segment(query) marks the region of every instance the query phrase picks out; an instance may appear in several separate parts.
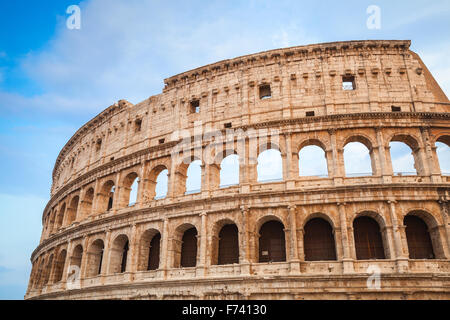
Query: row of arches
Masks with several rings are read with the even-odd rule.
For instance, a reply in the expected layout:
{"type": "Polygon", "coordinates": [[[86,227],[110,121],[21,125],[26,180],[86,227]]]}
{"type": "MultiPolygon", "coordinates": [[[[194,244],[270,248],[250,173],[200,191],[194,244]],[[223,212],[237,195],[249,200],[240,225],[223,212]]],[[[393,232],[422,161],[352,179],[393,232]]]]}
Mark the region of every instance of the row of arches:
{"type": "MultiPolygon", "coordinates": [[[[83,251],[83,245],[77,244],[68,258],[65,249],[58,253],[56,259],[52,253],[47,260],[42,260],[37,267],[37,274],[33,278],[32,288],[61,281],[65,264],[69,263],[71,269],[76,268],[81,269],[83,260],[87,258],[86,269],[82,275],[88,278],[103,274],[114,274],[128,271],[130,255],[130,242],[128,236],[120,233],[111,243],[108,265],[105,265],[105,243],[103,238],[94,239],[88,246],[87,251],[83,251]]],[[[332,223],[324,216],[314,216],[306,222],[303,228],[303,249],[305,261],[332,261],[338,259],[336,234],[332,223]]],[[[364,214],[356,217],[353,221],[353,238],[357,260],[385,259],[389,257],[388,242],[386,232],[374,216],[364,214]]],[[[406,215],[403,220],[410,259],[436,259],[436,249],[440,244],[433,232],[439,232],[432,229],[422,218],[420,213],[413,212],[406,215]]],[[[227,219],[218,223],[215,229],[211,244],[212,255],[210,263],[214,265],[236,264],[241,262],[240,237],[242,236],[237,225],[231,220],[227,219]]],[[[262,263],[286,261],[286,244],[285,227],[282,222],[276,219],[270,219],[259,226],[257,241],[257,262],[262,263]]],[[[193,225],[187,223],[176,228],[172,241],[170,252],[173,252],[173,259],[170,267],[177,268],[188,268],[197,267],[199,242],[197,228],[193,225]]],[[[138,256],[136,270],[141,271],[156,270],[161,268],[161,247],[162,235],[157,229],[150,229],[143,232],[139,238],[136,248],[138,256]]]]}
{"type": "MultiPolygon", "coordinates": [[[[154,167],[141,182],[138,172],[131,171],[121,180],[108,179],[99,186],[100,190],[95,190],[95,186],[89,186],[82,194],[78,193],[60,204],[59,209],[55,207],[47,217],[45,222],[47,234],[52,234],[62,227],[68,225],[93,213],[101,213],[109,211],[114,207],[121,208],[134,205],[140,197],[143,201],[157,200],[164,198],[168,195],[169,183],[169,164],[161,164],[154,167]],[[118,186],[120,190],[118,195],[118,186]]],[[[323,177],[334,176],[330,166],[334,160],[330,152],[320,140],[314,139],[302,143],[298,152],[298,176],[316,176],[323,177]]],[[[345,176],[375,175],[375,157],[373,153],[371,142],[365,137],[355,136],[347,139],[343,149],[345,176]]],[[[409,136],[397,135],[390,140],[392,165],[394,174],[420,174],[423,166],[419,164],[423,159],[418,155],[419,149],[417,141],[409,136]]],[[[177,169],[172,178],[176,180],[173,186],[174,195],[195,193],[201,191],[204,174],[201,161],[192,158],[190,164],[182,163],[177,169]]],[[[268,148],[260,153],[257,159],[257,181],[262,182],[283,180],[283,159],[279,148],[271,143],[268,148]]],[[[220,163],[217,167],[211,166],[210,175],[218,177],[218,183],[211,179],[209,188],[216,187],[223,188],[241,184],[241,158],[232,150],[220,163]]],[[[442,136],[436,142],[436,153],[443,169],[450,171],[450,149],[448,136],[442,136]]]]}

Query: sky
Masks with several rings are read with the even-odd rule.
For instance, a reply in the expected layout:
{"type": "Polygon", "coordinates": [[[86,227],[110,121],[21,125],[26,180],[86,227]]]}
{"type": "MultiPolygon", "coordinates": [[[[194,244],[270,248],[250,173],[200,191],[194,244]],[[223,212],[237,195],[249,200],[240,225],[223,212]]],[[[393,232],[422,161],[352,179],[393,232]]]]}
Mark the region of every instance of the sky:
{"type": "MultiPolygon", "coordinates": [[[[412,39],[412,49],[420,55],[446,93],[450,94],[450,2],[444,1],[320,1],[253,0],[247,1],[158,1],[136,0],[46,0],[34,1],[0,1],[0,166],[0,299],[22,299],[25,292],[31,267],[29,259],[40,238],[42,211],[49,199],[52,169],[59,151],[78,128],[104,109],[121,98],[136,103],[161,92],[164,78],[194,68],[220,60],[276,48],[332,41],[378,39],[412,39]],[[69,29],[66,22],[70,15],[65,12],[70,5],[79,5],[81,21],[80,29],[69,29]],[[366,22],[369,16],[366,10],[371,5],[377,5],[381,11],[380,29],[369,29],[366,22]]],[[[408,149],[393,154],[394,162],[408,166],[408,149]]],[[[360,146],[355,149],[354,163],[358,163],[366,156],[360,146]]],[[[449,150],[442,147],[438,151],[450,160],[449,150]]],[[[356,174],[370,170],[366,167],[354,167],[356,174]]],[[[322,172],[316,167],[311,167],[309,172],[322,172]]]]}

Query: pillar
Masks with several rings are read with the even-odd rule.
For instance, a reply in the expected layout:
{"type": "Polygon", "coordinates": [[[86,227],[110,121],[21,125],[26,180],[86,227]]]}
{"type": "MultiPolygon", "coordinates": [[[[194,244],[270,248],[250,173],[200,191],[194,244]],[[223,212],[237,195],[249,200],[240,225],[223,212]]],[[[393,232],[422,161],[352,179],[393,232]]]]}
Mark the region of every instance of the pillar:
{"type": "Polygon", "coordinates": [[[290,265],[290,274],[296,274],[300,273],[300,263],[298,251],[297,231],[296,212],[296,205],[292,204],[288,206],[289,216],[290,238],[290,265]]]}
{"type": "Polygon", "coordinates": [[[353,260],[351,256],[350,246],[348,233],[347,220],[345,209],[345,203],[337,203],[339,215],[341,232],[341,239],[343,250],[343,257],[342,261],[343,267],[343,273],[350,273],[354,272],[353,260]]]}
{"type": "Polygon", "coordinates": [[[394,244],[395,249],[390,251],[394,253],[393,257],[395,257],[397,269],[398,272],[408,272],[408,259],[405,253],[405,250],[403,246],[402,241],[401,230],[399,229],[399,225],[396,213],[395,206],[396,200],[388,200],[389,210],[391,220],[392,224],[392,229],[394,244]]]}

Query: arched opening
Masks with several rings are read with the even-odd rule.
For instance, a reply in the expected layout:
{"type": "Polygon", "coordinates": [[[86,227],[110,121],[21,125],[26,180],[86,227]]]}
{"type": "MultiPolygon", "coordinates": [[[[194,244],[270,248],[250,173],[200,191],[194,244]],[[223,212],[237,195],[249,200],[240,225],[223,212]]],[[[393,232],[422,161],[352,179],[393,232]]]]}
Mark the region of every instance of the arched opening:
{"type": "Polygon", "coordinates": [[[156,200],[165,198],[167,196],[168,188],[168,170],[164,168],[158,175],[156,179],[155,194],[154,199],[156,199],[156,200]]]}
{"type": "Polygon", "coordinates": [[[132,172],[127,175],[123,181],[122,188],[120,194],[123,194],[119,197],[121,198],[119,206],[121,207],[134,206],[137,201],[137,200],[139,181],[138,175],[134,172],[132,172]]]}
{"type": "Polygon", "coordinates": [[[182,238],[181,251],[180,265],[182,268],[191,267],[195,267],[197,259],[197,231],[195,227],[194,227],[185,231],[182,238]]]}
{"type": "Polygon", "coordinates": [[[129,246],[128,236],[124,235],[120,235],[113,241],[110,256],[110,261],[109,265],[111,274],[118,273],[122,273],[126,271],[129,246]]]}
{"type": "Polygon", "coordinates": [[[406,233],[410,259],[434,259],[435,256],[431,239],[426,223],[420,218],[416,216],[412,215],[407,215],[404,219],[404,224],[406,227],[405,231],[406,233]]]}
{"type": "Polygon", "coordinates": [[[235,154],[232,154],[223,159],[220,165],[220,188],[223,188],[239,184],[239,156],[235,154]]]}
{"type": "Polygon", "coordinates": [[[227,224],[221,228],[219,234],[218,257],[218,265],[223,265],[230,264],[239,263],[239,250],[238,229],[235,224],[227,224]]]}
{"type": "Polygon", "coordinates": [[[446,137],[442,137],[435,143],[436,149],[436,153],[438,160],[441,172],[441,174],[446,176],[450,176],[450,136],[444,136],[446,137]]]}
{"type": "Polygon", "coordinates": [[[257,182],[271,182],[282,181],[283,179],[282,159],[280,151],[275,149],[270,149],[260,153],[257,159],[257,182]]]}
{"type": "Polygon", "coordinates": [[[391,141],[389,145],[390,147],[390,153],[392,164],[393,171],[394,175],[418,175],[415,167],[415,162],[412,150],[406,143],[397,141],[391,141]]]}
{"type": "Polygon", "coordinates": [[[66,207],[66,206],[65,202],[61,207],[57,215],[56,227],[58,227],[55,229],[58,229],[63,226],[64,219],[66,207]]]}
{"type": "Polygon", "coordinates": [[[89,216],[92,212],[92,208],[94,196],[94,190],[93,188],[89,188],[86,192],[83,200],[81,206],[81,218],[89,216]]]}
{"type": "Polygon", "coordinates": [[[130,194],[128,204],[128,206],[132,206],[136,204],[137,200],[138,192],[139,180],[140,179],[136,178],[135,179],[131,186],[130,194]]]}
{"type": "Polygon", "coordinates": [[[57,260],[56,258],[55,273],[54,278],[56,283],[62,280],[62,278],[64,270],[66,260],[67,252],[66,250],[62,250],[59,254],[57,260]]]}
{"type": "Polygon", "coordinates": [[[385,259],[385,255],[382,237],[380,230],[379,224],[373,219],[369,217],[365,216],[360,216],[355,219],[353,223],[356,254],[358,260],[385,259]]]}
{"type": "Polygon", "coordinates": [[[305,176],[328,177],[328,172],[327,161],[325,151],[321,147],[314,145],[307,145],[300,150],[298,154],[299,158],[299,176],[305,176]]]}
{"type": "Polygon", "coordinates": [[[100,274],[101,274],[102,264],[103,264],[104,248],[104,244],[103,240],[99,239],[98,239],[93,242],[89,248],[88,253],[89,258],[88,262],[87,271],[87,276],[90,277],[94,277],[100,274]]]}
{"type": "Polygon", "coordinates": [[[68,279],[72,282],[73,282],[80,279],[81,271],[81,267],[83,256],[83,248],[81,245],[77,245],[74,249],[71,257],[70,258],[70,262],[69,266],[70,266],[69,270],[68,279]]]}
{"type": "Polygon", "coordinates": [[[202,172],[201,165],[203,163],[199,160],[194,160],[196,161],[191,162],[187,169],[186,188],[186,194],[190,194],[197,193],[201,192],[201,180],[202,172]]]}
{"type": "Polygon", "coordinates": [[[321,218],[313,218],[307,222],[304,228],[304,245],[305,261],[321,261],[336,260],[336,252],[335,241],[332,228],[330,224],[325,220],[321,218]]]}
{"type": "Polygon", "coordinates": [[[71,201],[69,206],[67,210],[67,224],[69,225],[75,221],[76,219],[78,209],[79,201],[79,196],[75,196],[71,201]]]}
{"type": "Polygon", "coordinates": [[[148,265],[147,270],[156,270],[159,268],[160,258],[160,250],[161,234],[159,233],[153,237],[151,243],[150,241],[149,252],[148,265]]]}
{"type": "Polygon", "coordinates": [[[373,162],[371,157],[370,150],[366,145],[360,142],[353,141],[346,144],[344,148],[344,157],[345,175],[348,177],[354,177],[369,176],[373,175],[373,162]]]}
{"type": "Polygon", "coordinates": [[[268,221],[262,225],[259,231],[259,262],[279,262],[286,261],[286,256],[285,237],[284,226],[281,222],[277,221],[268,221]]]}
{"type": "Polygon", "coordinates": [[[50,284],[51,284],[50,277],[51,270],[53,265],[53,260],[54,258],[53,253],[49,258],[49,259],[46,265],[44,272],[44,279],[43,284],[44,286],[50,284]]]}
{"type": "Polygon", "coordinates": [[[113,181],[109,180],[102,185],[101,191],[98,195],[98,211],[101,213],[106,212],[112,209],[113,207],[114,198],[115,186],[113,181]]]}
{"type": "Polygon", "coordinates": [[[160,260],[160,252],[161,234],[155,229],[150,229],[145,231],[142,235],[140,242],[140,246],[139,251],[140,251],[140,255],[138,263],[138,270],[141,271],[152,270],[156,270],[159,268],[160,260]]]}

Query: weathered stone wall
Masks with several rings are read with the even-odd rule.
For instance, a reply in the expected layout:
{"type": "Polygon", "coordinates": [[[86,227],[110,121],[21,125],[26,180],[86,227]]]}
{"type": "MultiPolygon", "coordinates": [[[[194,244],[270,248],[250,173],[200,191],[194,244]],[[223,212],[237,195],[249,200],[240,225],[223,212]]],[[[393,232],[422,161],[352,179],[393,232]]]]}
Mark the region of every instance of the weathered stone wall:
{"type": "Polygon", "coordinates": [[[450,298],[450,237],[448,215],[449,177],[441,174],[434,144],[439,141],[450,145],[450,103],[418,56],[409,50],[409,41],[356,41],[323,44],[275,50],[223,61],[177,75],[165,80],[163,92],[136,105],[123,100],[108,108],[77,131],[60,153],[54,168],[51,198],[44,212],[41,242],[32,255],[33,268],[26,298],[135,298],[165,299],[182,298],[228,298],[361,299],[450,298]],[[304,261],[304,225],[314,217],[321,217],[332,225],[337,257],[336,261],[304,261]],[[353,220],[360,216],[371,216],[380,226],[386,260],[357,260],[353,236],[353,220]],[[286,262],[258,263],[259,227],[270,219],[282,222],[285,228],[286,262]],[[403,218],[411,214],[420,217],[427,225],[436,259],[424,260],[410,259],[403,218]],[[256,175],[256,164],[249,149],[256,145],[256,156],[268,146],[281,152],[283,167],[283,181],[259,184],[256,175]],[[372,176],[345,177],[343,150],[346,143],[360,141],[369,149],[372,162],[372,176]],[[239,264],[216,266],[218,233],[222,225],[233,222],[239,229],[239,264]],[[328,177],[299,177],[298,154],[301,148],[311,144],[319,146],[325,151],[328,167],[328,177]],[[219,165],[205,160],[216,156],[227,150],[240,156],[240,180],[237,186],[218,188],[219,165]],[[390,141],[404,141],[413,151],[417,176],[397,176],[392,169],[389,148],[390,141]],[[181,234],[189,226],[194,226],[198,233],[198,251],[196,268],[178,268],[181,234]],[[143,240],[148,231],[161,234],[160,268],[152,271],[141,271],[143,240]],[[200,193],[184,194],[186,158],[202,160],[202,188],[200,193]],[[225,134],[227,130],[239,130],[247,135],[242,144],[233,137],[229,142],[216,137],[204,137],[199,145],[182,143],[178,132],[186,132],[195,137],[213,128],[225,134]],[[129,241],[128,261],[124,274],[116,271],[117,250],[114,244],[125,236],[129,241]],[[168,193],[165,199],[154,200],[155,178],[164,167],[169,171],[168,193]],[[382,273],[382,290],[366,289],[369,265],[378,265],[382,273]],[[95,254],[93,243],[100,238],[105,245],[100,275],[90,276],[95,254]],[[128,207],[130,178],[140,177],[137,203],[128,207]],[[80,281],[73,288],[68,271],[73,264],[80,266],[80,281]],[[110,185],[115,185],[114,200],[111,211],[105,208],[110,185]],[[259,99],[261,85],[270,85],[270,99],[259,99]],[[345,78],[352,78],[355,90],[343,90],[342,83],[345,78]],[[192,112],[191,102],[199,100],[200,112],[192,112]],[[401,112],[393,112],[392,106],[399,107],[401,112]],[[182,152],[173,152],[181,146],[185,147],[182,152]],[[259,134],[268,131],[269,137],[259,134]]]}

